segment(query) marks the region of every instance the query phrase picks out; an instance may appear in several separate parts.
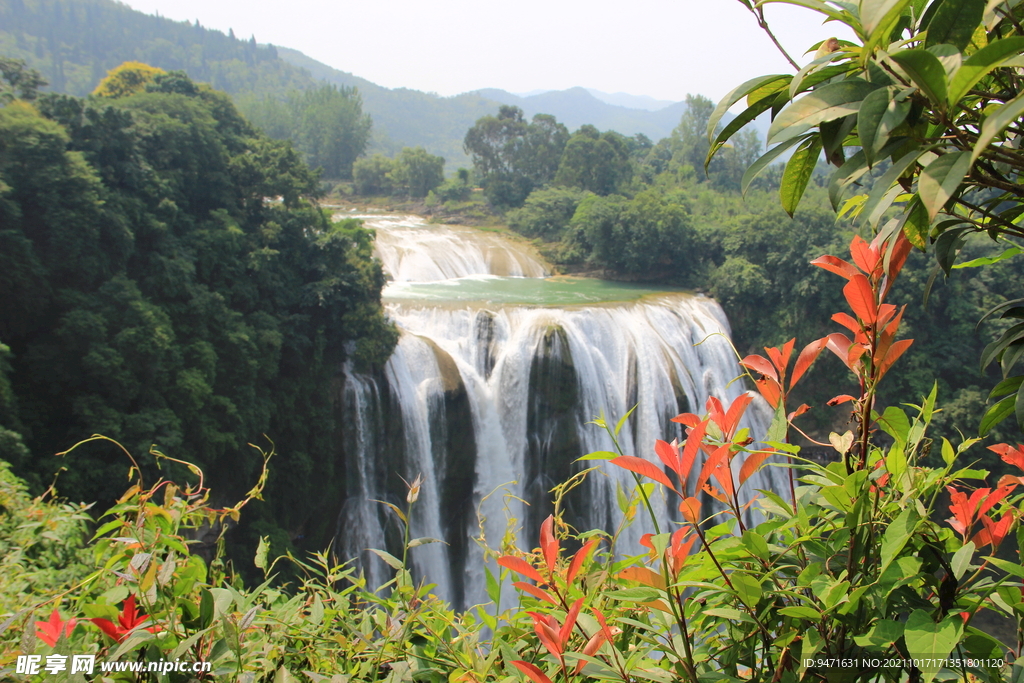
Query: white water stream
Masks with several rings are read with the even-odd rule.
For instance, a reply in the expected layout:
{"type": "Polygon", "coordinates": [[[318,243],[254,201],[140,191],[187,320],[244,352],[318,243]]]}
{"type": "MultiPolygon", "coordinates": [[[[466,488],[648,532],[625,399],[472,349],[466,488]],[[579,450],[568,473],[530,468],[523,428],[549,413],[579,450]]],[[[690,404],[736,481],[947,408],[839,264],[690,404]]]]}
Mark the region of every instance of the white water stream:
{"type": "MultiPolygon", "coordinates": [[[[680,428],[668,419],[683,411],[702,412],[709,395],[731,402],[741,391],[735,357],[727,341],[728,323],[714,300],[682,292],[664,292],[591,280],[539,279],[548,269],[527,247],[490,233],[428,224],[411,217],[361,216],[377,232],[378,253],[393,280],[384,293],[388,314],[402,330],[401,339],[381,378],[347,373],[345,387],[345,454],[348,494],[339,522],[338,540],[347,556],[362,556],[372,582],[383,583],[387,567],[363,553],[368,548],[401,548],[393,513],[376,500],[387,500],[405,510],[404,489],[395,473],[409,480],[421,473],[425,481],[413,514],[412,536],[446,540],[409,551],[416,573],[439,585],[435,591],[462,607],[485,601],[482,549],[472,539],[480,534],[479,512],[488,545],[499,546],[510,519],[515,521],[520,546],[535,547],[539,522],[551,511],[549,489],[589,463],[571,462],[588,452],[615,448],[605,431],[587,423],[603,413],[612,425],[634,405],[639,406],[618,437],[624,452],[654,460],[653,441],[681,436],[680,428]],[[494,274],[531,276],[495,278],[494,274]]],[[[615,485],[631,491],[634,481],[625,470],[601,463],[567,500],[567,520],[579,529],[614,529],[621,521],[615,485]]],[[[759,398],[747,412],[746,426],[763,435],[771,413],[759,398]]],[[[641,519],[620,536],[620,552],[637,553],[639,536],[648,530],[641,519]]],[[[753,488],[780,488],[771,467],[746,485],[753,488]]],[[[653,500],[662,519],[671,517],[676,501],[653,500]]]]}

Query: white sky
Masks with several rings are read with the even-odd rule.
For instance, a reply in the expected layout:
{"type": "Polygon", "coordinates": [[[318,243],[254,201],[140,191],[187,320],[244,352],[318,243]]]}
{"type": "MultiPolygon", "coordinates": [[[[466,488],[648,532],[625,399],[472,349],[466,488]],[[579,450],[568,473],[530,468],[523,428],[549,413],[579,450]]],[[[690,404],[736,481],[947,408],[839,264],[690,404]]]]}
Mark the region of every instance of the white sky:
{"type": "MultiPolygon", "coordinates": [[[[236,36],[296,49],[324,63],[389,88],[405,87],[448,95],[489,87],[517,92],[578,86],[679,101],[688,93],[702,94],[716,101],[749,77],[792,70],[738,0],[635,0],[631,3],[602,0],[524,0],[496,4],[467,0],[366,0],[342,2],[311,0],[124,0],[131,7],[177,20],[199,20],[204,27],[234,31],[236,36]]],[[[801,55],[811,44],[837,34],[833,24],[822,26],[820,15],[808,10],[769,4],[765,13],[777,36],[801,65],[811,58],[801,55]]]]}

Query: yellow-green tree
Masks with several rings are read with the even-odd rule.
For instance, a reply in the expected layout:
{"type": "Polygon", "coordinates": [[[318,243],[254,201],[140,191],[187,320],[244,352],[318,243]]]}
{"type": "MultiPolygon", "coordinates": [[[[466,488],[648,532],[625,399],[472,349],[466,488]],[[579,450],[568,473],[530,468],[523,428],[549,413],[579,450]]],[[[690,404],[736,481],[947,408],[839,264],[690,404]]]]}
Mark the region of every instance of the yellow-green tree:
{"type": "Polygon", "coordinates": [[[157,76],[166,73],[164,70],[139,62],[132,61],[123,63],[108,72],[107,76],[102,79],[95,89],[92,94],[96,96],[114,98],[124,97],[144,91],[147,84],[154,80],[157,76]]]}

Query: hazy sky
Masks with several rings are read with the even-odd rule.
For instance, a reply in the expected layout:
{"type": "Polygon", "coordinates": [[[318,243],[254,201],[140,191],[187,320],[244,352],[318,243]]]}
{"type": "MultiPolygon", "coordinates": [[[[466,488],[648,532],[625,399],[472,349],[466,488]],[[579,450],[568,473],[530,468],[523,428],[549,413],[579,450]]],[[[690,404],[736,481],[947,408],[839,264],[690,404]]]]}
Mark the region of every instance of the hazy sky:
{"type": "MultiPolygon", "coordinates": [[[[631,3],[602,0],[520,0],[506,4],[460,0],[362,0],[358,2],[329,2],[314,0],[124,0],[133,8],[179,20],[199,20],[204,27],[234,31],[238,37],[294,48],[322,62],[389,88],[404,87],[450,95],[491,86],[515,92],[583,86],[611,93],[624,92],[675,101],[697,92],[716,100],[748,78],[767,73],[792,71],[738,0],[635,0],[631,3]]],[[[813,43],[836,34],[832,25],[823,25],[815,12],[770,4],[766,13],[777,35],[801,65],[810,59],[800,55],[813,43]]]]}

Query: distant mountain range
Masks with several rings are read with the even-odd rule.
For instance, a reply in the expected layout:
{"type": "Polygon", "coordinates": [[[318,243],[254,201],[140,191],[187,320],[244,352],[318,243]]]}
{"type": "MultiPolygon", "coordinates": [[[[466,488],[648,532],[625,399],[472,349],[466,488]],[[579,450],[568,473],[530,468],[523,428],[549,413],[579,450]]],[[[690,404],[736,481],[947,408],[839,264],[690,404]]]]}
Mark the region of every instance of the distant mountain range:
{"type": "Polygon", "coordinates": [[[496,113],[501,104],[519,105],[529,118],[538,113],[551,114],[573,131],[584,123],[630,136],[641,132],[654,142],[669,135],[686,109],[685,103],[673,103],[622,93],[609,94],[580,87],[559,91],[539,91],[520,96],[500,89],[487,89],[446,97],[405,88],[389,89],[329,66],[290,48],[263,45],[191,23],[144,14],[112,0],[0,0],[0,55],[21,58],[45,75],[54,90],[82,96],[90,92],[108,70],[127,60],[142,61],[167,70],[183,69],[195,80],[208,82],[234,96],[243,108],[246,101],[261,97],[283,97],[290,91],[311,88],[319,81],[358,89],[375,125],[371,150],[391,154],[406,146],[421,146],[446,158],[449,170],[470,164],[461,144],[467,130],[482,116],[496,113]]]}

